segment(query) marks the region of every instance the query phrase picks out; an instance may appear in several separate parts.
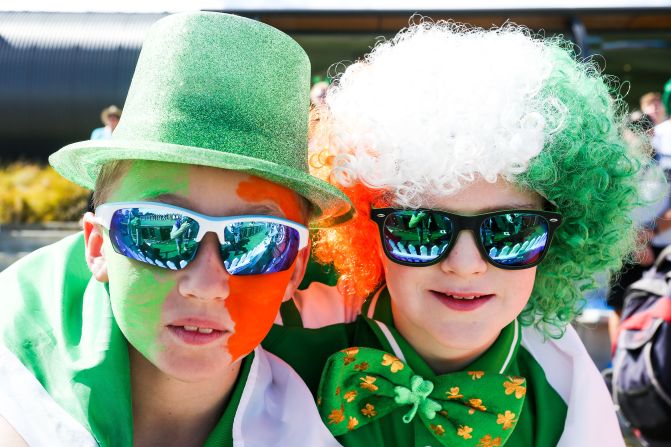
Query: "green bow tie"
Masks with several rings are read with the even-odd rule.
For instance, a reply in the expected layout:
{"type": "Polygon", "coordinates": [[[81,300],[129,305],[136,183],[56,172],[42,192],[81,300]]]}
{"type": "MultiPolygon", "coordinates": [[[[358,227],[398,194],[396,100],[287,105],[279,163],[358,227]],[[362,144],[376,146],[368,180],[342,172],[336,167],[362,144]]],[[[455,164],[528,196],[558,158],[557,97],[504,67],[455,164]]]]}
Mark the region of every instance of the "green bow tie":
{"type": "Polygon", "coordinates": [[[513,431],[524,402],[526,391],[526,380],[522,378],[481,371],[468,371],[445,374],[428,380],[414,373],[409,366],[395,356],[376,349],[366,348],[348,348],[329,357],[320,382],[318,403],[322,419],[335,436],[340,436],[385,416],[401,407],[405,412],[401,420],[408,424],[417,419],[426,430],[417,427],[419,438],[433,443],[436,439],[444,446],[462,446],[495,447],[503,446],[513,431]]]}

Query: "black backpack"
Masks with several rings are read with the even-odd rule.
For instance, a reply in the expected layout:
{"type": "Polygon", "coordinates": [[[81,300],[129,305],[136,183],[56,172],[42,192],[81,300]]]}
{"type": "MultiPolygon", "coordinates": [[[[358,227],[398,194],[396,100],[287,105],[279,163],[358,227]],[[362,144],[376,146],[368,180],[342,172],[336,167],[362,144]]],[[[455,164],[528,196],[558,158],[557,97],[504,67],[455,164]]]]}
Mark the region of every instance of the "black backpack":
{"type": "Polygon", "coordinates": [[[662,251],[651,268],[643,274],[642,278],[629,286],[625,293],[622,319],[614,351],[612,385],[613,397],[621,413],[630,424],[639,431],[643,439],[652,443],[658,442],[671,446],[671,245],[662,251]]]}

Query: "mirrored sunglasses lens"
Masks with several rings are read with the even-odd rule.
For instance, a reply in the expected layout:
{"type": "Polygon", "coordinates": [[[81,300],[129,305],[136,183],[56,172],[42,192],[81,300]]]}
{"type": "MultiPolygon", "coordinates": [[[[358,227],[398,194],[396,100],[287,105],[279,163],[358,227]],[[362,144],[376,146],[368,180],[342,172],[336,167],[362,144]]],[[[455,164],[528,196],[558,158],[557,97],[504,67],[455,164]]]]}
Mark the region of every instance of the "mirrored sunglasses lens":
{"type": "Polygon", "coordinates": [[[149,208],[130,208],[118,210],[113,214],[110,227],[110,235],[113,246],[119,253],[129,258],[160,267],[175,270],[183,268],[194,258],[198,245],[195,239],[198,233],[199,226],[196,221],[179,213],[171,213],[157,212],[149,208]]]}
{"type": "Polygon", "coordinates": [[[386,217],[383,227],[383,242],[388,255],[397,261],[420,264],[433,262],[447,250],[453,231],[453,225],[447,216],[424,210],[405,210],[394,212],[386,217]]]}
{"type": "Polygon", "coordinates": [[[226,269],[230,275],[253,275],[279,272],[289,269],[293,264],[299,250],[300,237],[298,230],[279,223],[259,222],[240,222],[226,226],[225,231],[225,241],[221,246],[221,254],[226,269]]]}
{"type": "Polygon", "coordinates": [[[484,248],[492,262],[499,265],[519,267],[535,263],[541,257],[547,246],[548,238],[548,224],[546,219],[538,214],[528,213],[507,213],[488,218],[484,221],[480,229],[480,235],[484,248]]]}

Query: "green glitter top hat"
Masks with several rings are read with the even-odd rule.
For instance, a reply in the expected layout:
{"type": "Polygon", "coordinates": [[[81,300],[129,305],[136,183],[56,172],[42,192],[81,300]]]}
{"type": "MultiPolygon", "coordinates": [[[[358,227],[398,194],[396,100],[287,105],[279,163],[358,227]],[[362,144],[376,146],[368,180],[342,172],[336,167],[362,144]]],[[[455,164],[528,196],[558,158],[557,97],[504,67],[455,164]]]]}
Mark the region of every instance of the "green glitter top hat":
{"type": "Polygon", "coordinates": [[[346,220],[352,211],[349,200],[335,187],[310,175],[307,163],[307,130],[308,126],[310,63],[303,49],[287,35],[265,24],[233,15],[208,12],[174,14],[160,20],[152,26],[143,45],[120,121],[111,139],[86,141],[68,145],[50,156],[50,163],[62,176],[92,190],[103,165],[109,161],[139,159],[209,166],[245,172],[288,187],[306,198],[314,207],[314,224],[321,225],[346,220]]]}

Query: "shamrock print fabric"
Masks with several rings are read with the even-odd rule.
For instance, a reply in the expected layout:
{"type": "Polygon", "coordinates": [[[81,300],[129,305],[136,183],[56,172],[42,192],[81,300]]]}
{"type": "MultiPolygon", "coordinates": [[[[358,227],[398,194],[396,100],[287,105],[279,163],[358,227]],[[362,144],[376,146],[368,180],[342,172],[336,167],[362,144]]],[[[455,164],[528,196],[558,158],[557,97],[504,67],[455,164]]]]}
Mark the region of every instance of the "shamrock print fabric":
{"type": "Polygon", "coordinates": [[[409,424],[417,420],[415,435],[418,445],[493,447],[503,446],[513,431],[524,402],[526,391],[526,382],[524,378],[503,375],[486,371],[463,371],[427,378],[415,374],[408,365],[395,356],[377,349],[352,347],[338,352],[330,356],[323,372],[318,395],[318,405],[323,421],[336,437],[381,419],[396,410],[403,411],[402,421],[409,424]]]}

